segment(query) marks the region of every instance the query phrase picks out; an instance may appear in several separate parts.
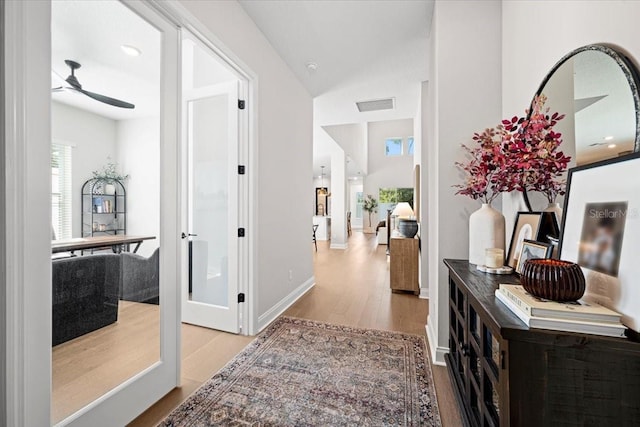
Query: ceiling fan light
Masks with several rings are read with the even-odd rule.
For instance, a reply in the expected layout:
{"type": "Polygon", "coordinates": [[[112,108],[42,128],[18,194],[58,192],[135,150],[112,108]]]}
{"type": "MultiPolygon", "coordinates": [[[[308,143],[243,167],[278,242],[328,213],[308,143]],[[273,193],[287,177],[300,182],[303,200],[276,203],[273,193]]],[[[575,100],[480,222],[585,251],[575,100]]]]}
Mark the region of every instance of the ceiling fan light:
{"type": "Polygon", "coordinates": [[[137,48],[133,46],[129,45],[121,45],[121,48],[124,53],[128,55],[133,57],[137,57],[141,55],[141,51],[137,48]]]}

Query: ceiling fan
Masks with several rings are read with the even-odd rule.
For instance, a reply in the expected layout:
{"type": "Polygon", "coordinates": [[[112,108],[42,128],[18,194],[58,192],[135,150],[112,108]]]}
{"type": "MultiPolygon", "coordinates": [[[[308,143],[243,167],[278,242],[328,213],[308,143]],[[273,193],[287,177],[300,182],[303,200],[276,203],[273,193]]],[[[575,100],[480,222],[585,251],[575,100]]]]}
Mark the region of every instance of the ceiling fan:
{"type": "Polygon", "coordinates": [[[120,100],[96,93],[84,90],[75,75],[75,70],[81,67],[81,64],[72,60],[65,60],[65,63],[71,68],[71,74],[64,80],[71,86],[67,87],[59,87],[51,89],[53,92],[57,92],[65,90],[70,90],[78,92],[103,103],[111,105],[116,107],[132,109],[136,107],[133,104],[120,100]]]}

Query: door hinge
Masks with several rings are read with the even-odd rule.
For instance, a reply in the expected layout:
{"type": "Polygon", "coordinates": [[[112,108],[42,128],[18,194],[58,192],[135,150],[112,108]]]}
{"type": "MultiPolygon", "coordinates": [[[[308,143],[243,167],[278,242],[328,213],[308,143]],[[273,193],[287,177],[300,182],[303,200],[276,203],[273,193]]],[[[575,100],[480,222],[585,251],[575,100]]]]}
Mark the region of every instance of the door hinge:
{"type": "Polygon", "coordinates": [[[238,303],[244,303],[245,301],[245,294],[243,293],[239,293],[238,296],[238,303]]]}
{"type": "Polygon", "coordinates": [[[240,110],[244,110],[245,108],[245,100],[238,100],[238,107],[240,110]]]}
{"type": "Polygon", "coordinates": [[[245,169],[246,171],[245,165],[239,165],[238,168],[238,174],[241,175],[245,175],[245,169]]]}
{"type": "Polygon", "coordinates": [[[238,237],[245,237],[245,228],[239,228],[238,231],[238,237]]]}

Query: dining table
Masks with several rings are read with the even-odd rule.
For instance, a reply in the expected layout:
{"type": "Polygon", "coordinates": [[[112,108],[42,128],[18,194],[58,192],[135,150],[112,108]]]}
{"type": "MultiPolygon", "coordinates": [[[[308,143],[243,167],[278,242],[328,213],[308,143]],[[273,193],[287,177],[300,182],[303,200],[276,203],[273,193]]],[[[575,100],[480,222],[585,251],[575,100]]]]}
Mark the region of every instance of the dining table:
{"type": "Polygon", "coordinates": [[[91,236],[79,238],[62,239],[58,240],[52,240],[51,246],[52,248],[52,253],[68,252],[73,253],[79,250],[85,250],[107,248],[111,248],[115,254],[124,251],[129,251],[130,245],[136,245],[131,252],[136,253],[143,241],[156,239],[156,236],[142,235],[133,235],[119,234],[117,235],[109,235],[91,236]]]}

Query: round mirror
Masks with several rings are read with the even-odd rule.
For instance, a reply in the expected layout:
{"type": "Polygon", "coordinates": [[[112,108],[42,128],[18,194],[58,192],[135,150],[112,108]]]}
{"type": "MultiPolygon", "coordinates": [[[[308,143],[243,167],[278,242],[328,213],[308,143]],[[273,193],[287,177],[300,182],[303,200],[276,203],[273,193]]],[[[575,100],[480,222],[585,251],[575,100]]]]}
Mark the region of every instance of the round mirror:
{"type": "MultiPolygon", "coordinates": [[[[547,98],[546,106],[550,108],[550,113],[557,112],[567,115],[555,127],[556,131],[561,132],[563,141],[560,149],[572,158],[569,167],[591,163],[640,150],[640,98],[638,90],[640,80],[637,70],[631,61],[622,53],[604,45],[588,45],[572,51],[555,64],[541,84],[535,95],[544,94],[547,98]]],[[[525,201],[532,197],[535,206],[540,205],[538,198],[530,193],[525,195],[525,201]]]]}

